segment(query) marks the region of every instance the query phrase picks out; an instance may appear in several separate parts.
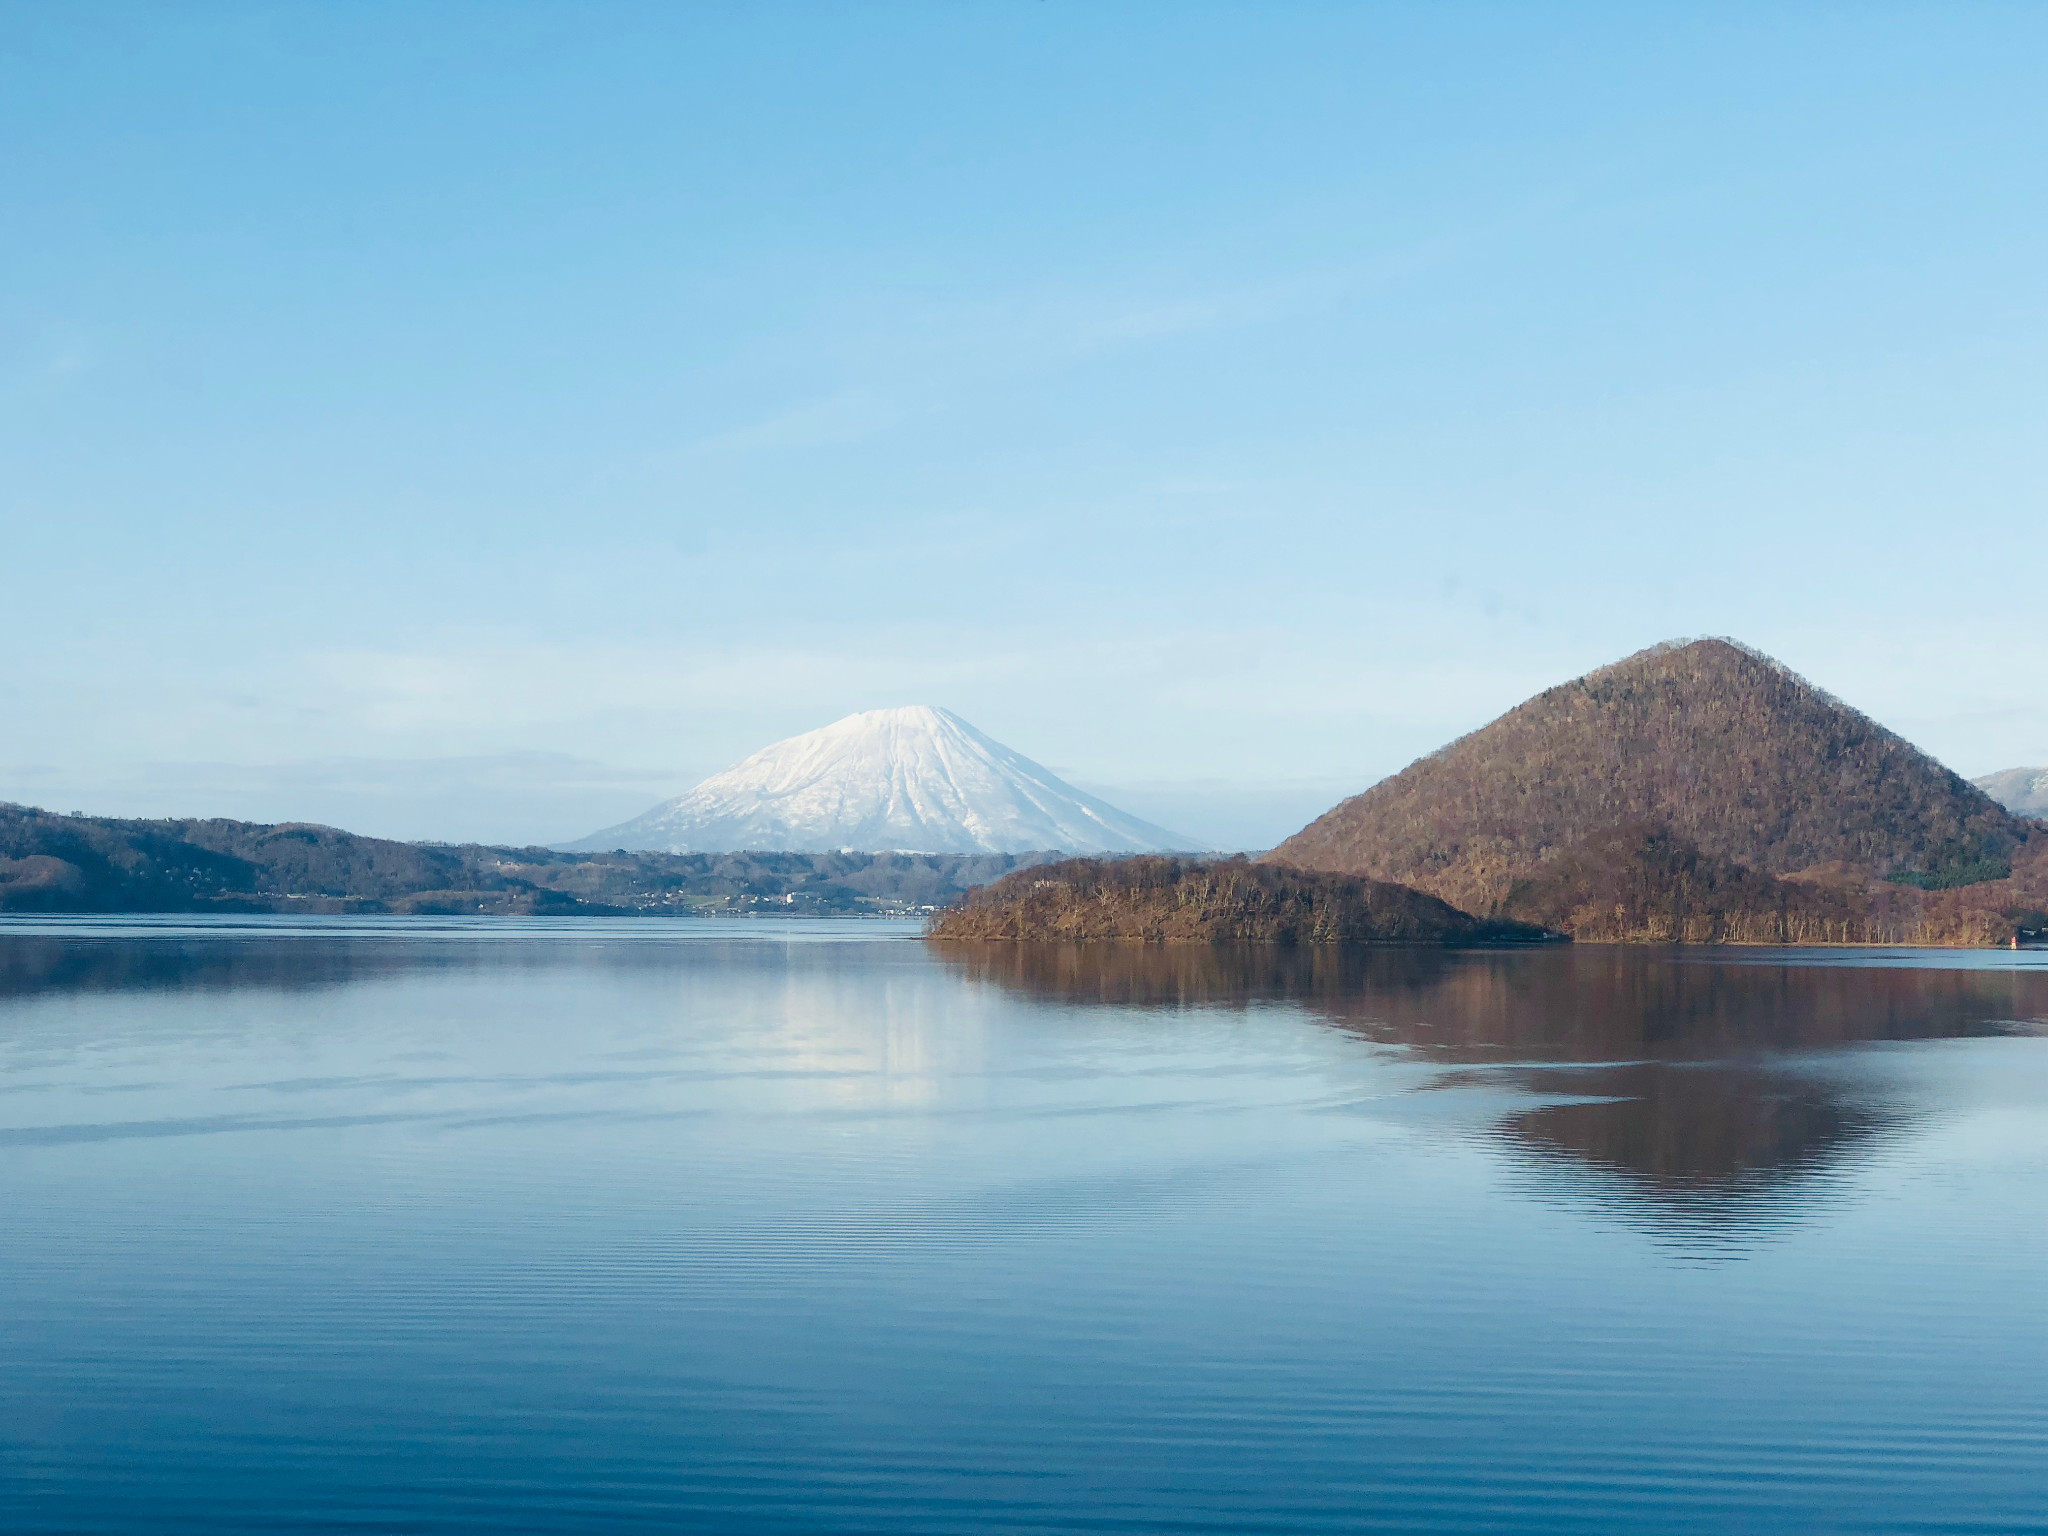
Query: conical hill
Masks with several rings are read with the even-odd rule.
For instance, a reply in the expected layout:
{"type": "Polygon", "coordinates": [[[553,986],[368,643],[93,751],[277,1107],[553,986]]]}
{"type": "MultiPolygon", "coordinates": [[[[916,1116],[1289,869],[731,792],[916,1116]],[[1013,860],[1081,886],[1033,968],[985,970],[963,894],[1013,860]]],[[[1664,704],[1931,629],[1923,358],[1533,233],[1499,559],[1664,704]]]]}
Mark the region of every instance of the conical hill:
{"type": "Polygon", "coordinates": [[[1408,884],[1476,913],[1492,912],[1548,859],[1592,845],[1627,828],[1666,828],[1706,854],[1776,876],[1829,863],[1927,875],[1994,866],[2025,839],[2026,828],[1988,796],[1899,737],[1767,657],[1725,639],[1662,644],[1545,692],[1336,807],[1267,855],[1273,862],[1408,884]]]}

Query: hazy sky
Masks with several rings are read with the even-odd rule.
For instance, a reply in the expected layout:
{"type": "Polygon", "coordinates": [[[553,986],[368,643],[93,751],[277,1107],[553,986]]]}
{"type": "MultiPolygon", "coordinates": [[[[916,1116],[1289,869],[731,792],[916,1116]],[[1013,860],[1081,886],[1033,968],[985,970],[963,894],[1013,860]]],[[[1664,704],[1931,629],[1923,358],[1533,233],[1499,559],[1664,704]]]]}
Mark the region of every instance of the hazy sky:
{"type": "Polygon", "coordinates": [[[2048,89],[2048,6],[1769,7],[966,4],[43,5],[0,2],[0,548],[5,558],[0,795],[69,811],[315,819],[392,836],[554,841],[622,819],[771,740],[865,707],[929,701],[1143,816],[1255,846],[1541,688],[1668,636],[1727,633],[1767,650],[1969,774],[2048,760],[2048,89]]]}

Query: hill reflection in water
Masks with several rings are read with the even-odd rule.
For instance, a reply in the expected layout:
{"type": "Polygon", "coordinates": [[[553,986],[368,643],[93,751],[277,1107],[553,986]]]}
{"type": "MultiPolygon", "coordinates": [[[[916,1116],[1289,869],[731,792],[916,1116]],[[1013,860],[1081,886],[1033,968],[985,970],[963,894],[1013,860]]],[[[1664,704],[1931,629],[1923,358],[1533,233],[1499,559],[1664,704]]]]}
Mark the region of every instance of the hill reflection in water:
{"type": "Polygon", "coordinates": [[[667,947],[676,940],[721,943],[729,953],[732,939],[768,936],[806,941],[868,936],[885,924],[848,925],[837,919],[787,919],[759,926],[658,917],[608,923],[587,918],[451,917],[336,918],[255,916],[225,919],[120,914],[104,917],[0,919],[0,1003],[68,994],[140,992],[270,992],[301,994],[432,975],[454,978],[483,969],[541,974],[590,963],[600,950],[609,969],[662,969],[671,963],[667,947]]]}
{"type": "Polygon", "coordinates": [[[431,969],[451,969],[470,958],[452,947],[385,947],[296,933],[292,945],[224,930],[221,934],[179,934],[149,942],[92,940],[51,933],[7,934],[0,946],[0,1002],[62,994],[197,990],[227,992],[254,989],[291,993],[317,991],[431,969]]]}
{"type": "Polygon", "coordinates": [[[1693,1238],[1751,1230],[1794,1218],[1824,1195],[1836,1170],[1921,1114],[1909,1095],[1876,1092],[1852,1070],[1842,1048],[1878,1043],[1983,1037],[2048,1028],[2048,970],[1996,965],[1997,956],[1872,954],[1718,951],[1581,946],[1536,951],[1008,944],[934,946],[961,973],[1044,1001],[1172,1010],[1294,1004],[1334,1027],[1443,1067],[1432,1089],[1493,1089],[1511,1094],[1483,1134],[1530,1161],[1530,1194],[1603,1202],[1633,1221],[1693,1238]]]}

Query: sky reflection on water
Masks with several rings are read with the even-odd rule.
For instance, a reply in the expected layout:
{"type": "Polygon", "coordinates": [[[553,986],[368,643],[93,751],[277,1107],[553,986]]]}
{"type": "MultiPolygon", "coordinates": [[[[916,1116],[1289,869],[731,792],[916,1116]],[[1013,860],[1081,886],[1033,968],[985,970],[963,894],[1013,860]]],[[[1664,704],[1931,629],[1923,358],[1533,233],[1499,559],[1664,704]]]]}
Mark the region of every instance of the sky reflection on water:
{"type": "Polygon", "coordinates": [[[1769,956],[1597,949],[1325,952],[928,946],[892,925],[503,922],[31,922],[0,925],[0,1162],[8,1167],[10,1263],[0,1274],[0,1523],[19,1530],[531,1529],[536,1530],[2048,1530],[2048,1332],[2039,1302],[2048,1253],[2048,956],[1769,956]]]}

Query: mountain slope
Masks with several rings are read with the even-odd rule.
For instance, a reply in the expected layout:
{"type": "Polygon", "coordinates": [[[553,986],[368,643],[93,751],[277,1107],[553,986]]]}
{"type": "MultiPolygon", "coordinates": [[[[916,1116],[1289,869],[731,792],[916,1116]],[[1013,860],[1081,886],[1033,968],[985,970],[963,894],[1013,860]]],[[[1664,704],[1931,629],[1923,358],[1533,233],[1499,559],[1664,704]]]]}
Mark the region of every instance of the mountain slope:
{"type": "Polygon", "coordinates": [[[2009,769],[1973,780],[1975,785],[2013,814],[2032,818],[2048,819],[2048,767],[2009,769]]]}
{"type": "Polygon", "coordinates": [[[1834,861],[1889,873],[1932,872],[2009,858],[2026,829],[1990,798],[1892,733],[1762,655],[1723,639],[1659,646],[1546,692],[1329,812],[1266,856],[1276,862],[1415,885],[1469,911],[1490,912],[1547,860],[1625,827],[1664,827],[1711,858],[1731,859],[1766,874],[1783,874],[1834,861]]]}
{"type": "Polygon", "coordinates": [[[731,850],[979,852],[1006,853],[1055,848],[1075,853],[1160,851],[1194,846],[1192,840],[1129,815],[1074,788],[942,708],[912,706],[857,713],[818,730],[777,742],[636,819],[563,846],[568,850],[647,849],[676,853],[731,850]]]}

